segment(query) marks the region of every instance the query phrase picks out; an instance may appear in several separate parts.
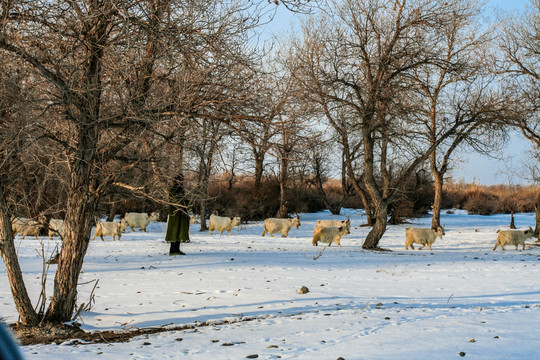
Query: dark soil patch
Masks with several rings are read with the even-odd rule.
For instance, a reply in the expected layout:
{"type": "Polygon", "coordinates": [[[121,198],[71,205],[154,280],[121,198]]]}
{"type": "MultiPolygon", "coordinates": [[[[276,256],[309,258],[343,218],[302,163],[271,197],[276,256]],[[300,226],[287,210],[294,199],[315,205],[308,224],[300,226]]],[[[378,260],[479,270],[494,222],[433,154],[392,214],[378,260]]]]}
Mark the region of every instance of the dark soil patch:
{"type": "Polygon", "coordinates": [[[255,320],[268,317],[269,316],[263,316],[259,317],[245,317],[240,319],[226,320],[213,320],[201,323],[173,326],[167,326],[151,328],[144,328],[129,330],[122,330],[90,332],[85,332],[76,325],[43,323],[37,326],[27,326],[19,324],[15,324],[11,325],[11,330],[18,339],[21,345],[48,344],[60,344],[69,341],[73,344],[87,344],[104,343],[127,342],[134,337],[170,331],[178,331],[194,329],[201,327],[230,324],[255,320]]]}
{"type": "Polygon", "coordinates": [[[16,324],[11,327],[13,332],[18,339],[21,345],[46,344],[59,344],[70,340],[73,344],[82,343],[101,343],[128,342],[131,338],[142,335],[155,333],[170,330],[166,328],[139,329],[128,331],[112,331],[86,332],[76,326],[64,324],[42,324],[38,326],[27,326],[16,324]]]}
{"type": "Polygon", "coordinates": [[[56,324],[54,325],[45,323],[37,326],[28,326],[16,323],[10,326],[12,331],[22,345],[27,345],[43,343],[59,343],[65,340],[75,338],[82,336],[85,332],[77,327],[64,324],[56,324]]]}
{"type": "MultiPolygon", "coordinates": [[[[113,331],[86,332],[76,326],[64,324],[42,324],[38,326],[27,326],[16,324],[11,326],[13,332],[18,339],[21,345],[48,344],[59,344],[68,341],[74,344],[87,344],[106,343],[127,342],[134,337],[170,331],[178,331],[192,329],[203,326],[216,325],[214,321],[212,324],[208,323],[204,323],[195,325],[192,324],[188,325],[172,327],[146,328],[129,330],[113,331]]],[[[235,321],[224,321],[220,324],[231,323],[235,321]]],[[[240,321],[248,321],[248,319],[237,320],[240,321]]]]}

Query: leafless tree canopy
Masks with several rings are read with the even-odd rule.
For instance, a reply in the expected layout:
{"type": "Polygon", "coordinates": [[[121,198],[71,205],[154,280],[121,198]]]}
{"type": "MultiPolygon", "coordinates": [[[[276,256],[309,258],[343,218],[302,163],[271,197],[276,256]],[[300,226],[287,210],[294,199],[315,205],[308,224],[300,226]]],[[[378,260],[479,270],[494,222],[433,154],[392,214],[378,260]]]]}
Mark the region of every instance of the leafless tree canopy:
{"type": "MultiPolygon", "coordinates": [[[[256,16],[250,16],[250,3],[231,2],[111,1],[61,1],[3,2],[0,17],[0,46],[3,62],[19,74],[3,78],[1,85],[29,93],[26,99],[5,100],[9,109],[2,113],[4,148],[17,150],[13,156],[6,154],[2,173],[7,175],[12,166],[19,167],[21,175],[29,166],[44,172],[35,183],[40,185],[49,180],[64,186],[66,197],[64,207],[47,209],[52,215],[65,215],[66,228],[56,276],[54,294],[44,318],[53,321],[65,321],[70,319],[76,298],[76,284],[89,241],[92,226],[100,201],[117,188],[126,189],[133,193],[166,202],[166,186],[150,187],[146,184],[166,183],[182,166],[181,155],[185,140],[197,134],[199,121],[231,122],[232,115],[247,95],[239,80],[250,77],[247,30],[256,24],[256,16]],[[7,119],[19,116],[24,125],[7,119]],[[23,105],[24,111],[14,111],[23,105]]],[[[9,239],[9,216],[14,211],[6,203],[3,229],[9,239]]],[[[21,308],[19,312],[29,314],[23,321],[33,323],[36,316],[30,310],[21,308]]],[[[11,283],[22,282],[13,268],[11,283]]],[[[13,204],[20,204],[22,195],[13,199],[13,204]]]]}
{"type": "MultiPolygon", "coordinates": [[[[440,94],[442,85],[435,89],[438,80],[449,84],[468,80],[472,82],[472,77],[482,78],[480,71],[473,68],[472,62],[480,59],[481,45],[487,41],[480,36],[476,37],[465,29],[474,16],[474,9],[469,3],[460,1],[437,2],[431,1],[393,1],[373,0],[335,2],[327,15],[314,19],[306,24],[302,40],[297,40],[291,63],[305,100],[315,103],[338,135],[344,150],[350,179],[354,181],[356,192],[367,198],[376,221],[364,244],[365,248],[375,248],[385,229],[388,211],[401,194],[402,186],[429,156],[435,159],[434,150],[443,144],[451,144],[458,133],[468,133],[487,117],[472,116],[470,108],[478,92],[471,87],[464,99],[448,97],[439,117],[433,114],[430,122],[430,112],[438,110],[433,105],[431,110],[422,105],[432,103],[440,94]]],[[[451,92],[463,91],[455,85],[451,92]]]]}

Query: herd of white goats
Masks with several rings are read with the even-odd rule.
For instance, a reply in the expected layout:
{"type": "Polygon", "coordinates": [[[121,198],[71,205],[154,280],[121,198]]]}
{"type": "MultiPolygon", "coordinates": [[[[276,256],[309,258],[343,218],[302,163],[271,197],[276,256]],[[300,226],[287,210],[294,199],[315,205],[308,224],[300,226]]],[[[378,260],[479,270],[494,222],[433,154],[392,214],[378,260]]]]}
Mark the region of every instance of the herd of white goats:
{"type": "MultiPolygon", "coordinates": [[[[129,226],[133,232],[136,227],[145,232],[147,227],[151,222],[159,219],[159,214],[155,212],[150,214],[129,212],[124,217],[120,222],[98,222],[92,240],[99,236],[103,241],[105,236],[111,236],[114,242],[116,235],[120,241],[123,230],[124,232],[129,226]]],[[[37,239],[40,231],[45,226],[48,230],[50,240],[55,235],[63,236],[64,230],[64,221],[60,219],[52,219],[47,222],[43,217],[36,220],[18,217],[14,217],[11,222],[14,237],[19,233],[23,239],[27,236],[35,236],[37,239]]],[[[315,247],[320,242],[330,245],[334,243],[341,247],[340,240],[343,235],[350,234],[350,220],[318,220],[314,231],[312,243],[315,247]]],[[[405,249],[415,249],[413,243],[420,244],[419,250],[427,245],[430,250],[437,237],[442,238],[445,233],[441,226],[436,229],[407,227],[406,233],[405,249]]],[[[514,245],[517,251],[519,244],[525,250],[525,240],[534,236],[533,230],[530,226],[527,230],[506,230],[498,231],[498,236],[493,250],[500,246],[502,251],[506,245],[514,245]]],[[[270,218],[265,220],[262,236],[268,233],[273,237],[275,233],[280,233],[285,238],[293,227],[297,228],[301,225],[300,219],[297,215],[294,219],[286,219],[270,218]]],[[[241,217],[223,217],[212,214],[209,219],[209,232],[212,236],[214,230],[222,234],[225,230],[231,235],[232,228],[241,224],[241,217]]],[[[191,216],[191,223],[196,223],[196,216],[191,216]]]]}

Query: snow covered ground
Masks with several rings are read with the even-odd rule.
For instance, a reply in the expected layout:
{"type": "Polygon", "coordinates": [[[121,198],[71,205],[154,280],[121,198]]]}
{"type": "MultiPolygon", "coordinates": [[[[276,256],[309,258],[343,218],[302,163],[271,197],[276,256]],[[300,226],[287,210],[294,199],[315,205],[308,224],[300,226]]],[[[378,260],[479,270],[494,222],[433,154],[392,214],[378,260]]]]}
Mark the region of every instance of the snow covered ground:
{"type": "MultiPolygon", "coordinates": [[[[466,215],[463,211],[441,215],[447,236],[436,241],[432,250],[404,250],[405,229],[409,224],[389,227],[379,245],[392,252],[364,251],[361,246],[369,227],[359,227],[366,219],[359,211],[347,210],[352,222],[351,234],[342,238],[342,247],[312,246],[311,239],[316,219],[336,218],[325,212],[301,215],[301,228],[291,230],[288,238],[262,236],[263,222],[252,223],[233,229],[233,236],[197,232],[198,224],[192,226],[191,243],[181,246],[186,256],[168,256],[168,245],[164,241],[165,223],[152,223],[146,232],[125,232],[121,241],[97,240],[90,244],[80,281],[78,303],[87,303],[96,280],[95,301],[90,312],[83,312],[78,320],[87,331],[132,329],[206,323],[194,329],[168,332],[135,338],[126,343],[84,345],[76,342],[20,347],[26,359],[242,359],[247,358],[278,359],[451,359],[463,357],[473,359],[540,359],[540,247],[535,247],[531,238],[524,252],[509,245],[505,251],[492,251],[497,229],[508,228],[509,215],[481,216],[466,215]],[[298,293],[302,285],[310,289],[307,294],[298,293]]],[[[16,239],[23,271],[33,299],[38,300],[42,265],[39,241],[16,239]]],[[[3,265],[0,270],[0,315],[7,324],[18,320],[3,265]]],[[[534,226],[534,214],[516,214],[517,227],[534,226]]],[[[430,226],[430,217],[409,220],[413,226],[430,226]]],[[[50,242],[44,237],[45,250],[51,253],[57,240],[50,242]]],[[[54,265],[48,280],[48,292],[52,290],[54,265]]]]}

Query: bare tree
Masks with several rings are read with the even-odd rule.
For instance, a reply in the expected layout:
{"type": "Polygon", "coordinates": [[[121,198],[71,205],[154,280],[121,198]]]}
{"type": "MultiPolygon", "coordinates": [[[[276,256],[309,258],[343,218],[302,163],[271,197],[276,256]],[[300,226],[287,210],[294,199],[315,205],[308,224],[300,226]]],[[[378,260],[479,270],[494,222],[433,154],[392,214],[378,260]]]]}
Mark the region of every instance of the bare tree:
{"type": "Polygon", "coordinates": [[[493,122],[507,105],[494,94],[492,83],[483,79],[488,76],[485,51],[490,43],[489,29],[484,32],[478,30],[476,25],[481,9],[475,2],[454,3],[454,16],[439,37],[437,48],[441,55],[440,61],[427,63],[415,69],[413,78],[417,83],[420,97],[419,102],[425,121],[425,138],[431,144],[435,144],[441,134],[445,134],[448,128],[455,128],[454,132],[429,155],[429,163],[434,182],[435,194],[433,204],[432,229],[441,226],[440,221],[444,178],[451,165],[451,159],[455,150],[466,144],[485,153],[498,144],[494,137],[482,136],[481,132],[488,132],[488,125],[493,122]]]}
{"type": "MultiPolygon", "coordinates": [[[[504,126],[501,126],[501,121],[506,113],[507,100],[482,85],[467,82],[474,79],[468,79],[466,83],[452,88],[448,103],[443,106],[442,96],[440,92],[426,94],[429,98],[426,117],[426,130],[425,134],[431,143],[435,143],[438,139],[439,134],[444,133],[447,128],[455,128],[454,133],[438,146],[432,153],[429,160],[431,172],[433,177],[435,194],[433,204],[432,227],[440,227],[440,212],[441,212],[444,177],[451,167],[453,154],[459,148],[467,148],[482,154],[488,154],[504,142],[504,126]]],[[[424,90],[429,91],[427,86],[424,90]]]]}
{"type": "MultiPolygon", "coordinates": [[[[540,35],[540,0],[531,0],[529,9],[518,16],[509,16],[502,21],[502,34],[499,47],[503,54],[501,71],[509,76],[510,83],[508,87],[509,92],[514,95],[513,100],[515,112],[518,114],[507,121],[512,125],[520,129],[523,135],[530,140],[535,148],[535,156],[537,162],[540,158],[540,35]]],[[[540,193],[537,198],[535,235],[540,239],[540,193]]]]}
{"type": "MultiPolygon", "coordinates": [[[[74,4],[69,18],[59,18],[58,8],[54,4],[38,3],[34,6],[25,4],[12,5],[3,9],[2,37],[0,39],[0,48],[9,54],[19,58],[32,65],[37,75],[43,77],[49,85],[49,91],[56,95],[50,102],[64,108],[67,131],[74,141],[65,144],[70,160],[71,175],[69,186],[70,195],[66,208],[66,235],[56,277],[54,294],[46,317],[53,321],[66,321],[70,319],[75,304],[77,279],[82,267],[82,260],[88,246],[92,219],[96,209],[98,196],[87,197],[91,188],[98,188],[100,183],[90,177],[97,155],[98,132],[97,122],[99,118],[100,107],[103,51],[111,33],[113,8],[112,3],[108,2],[100,4],[94,3],[83,9],[79,4],[74,4]],[[57,32],[52,24],[64,24],[66,33],[74,32],[80,34],[84,31],[78,43],[82,52],[82,63],[71,57],[67,63],[80,63],[77,82],[70,81],[67,74],[56,68],[51,55],[55,49],[50,47],[47,52],[37,44],[40,40],[29,38],[31,32],[43,41],[53,40],[57,32]],[[74,20],[79,20],[81,26],[78,32],[74,20]],[[73,254],[84,254],[79,257],[73,254]]],[[[63,45],[60,39],[54,39],[55,48],[63,45]]],[[[14,281],[9,271],[10,282],[14,281]]]]}
{"type": "MultiPolygon", "coordinates": [[[[41,136],[65,163],[67,171],[63,177],[66,189],[65,221],[66,227],[56,273],[54,291],[44,317],[44,321],[61,322],[71,319],[77,296],[77,283],[90,238],[93,221],[102,198],[119,186],[141,196],[148,196],[167,203],[166,188],[148,194],[146,185],[139,183],[149,178],[148,171],[156,170],[157,157],[164,145],[174,140],[178,146],[183,144],[176,132],[184,130],[184,120],[193,117],[215,116],[216,103],[223,109],[225,101],[237,101],[236,95],[217,97],[227,85],[220,76],[213,82],[208,82],[211,65],[221,66],[225,60],[234,63],[246,29],[256,21],[244,17],[249,4],[213,2],[176,3],[164,0],[150,2],[105,0],[67,1],[3,2],[0,11],[0,55],[24,65],[20,68],[39,90],[39,101],[34,102],[40,115],[34,119],[41,136]],[[125,174],[131,173],[139,176],[131,184],[125,174]]],[[[17,261],[8,229],[9,212],[2,215],[6,237],[2,253],[5,264],[13,264],[17,261]]],[[[19,279],[15,267],[7,269],[16,304],[23,296],[15,287],[19,279]]],[[[25,323],[35,324],[38,318],[31,307],[23,306],[17,309],[25,323]]],[[[175,175],[156,171],[153,175],[175,175]]]]}
{"type": "MultiPolygon", "coordinates": [[[[361,147],[362,161],[361,172],[349,178],[362,180],[376,220],[363,245],[367,249],[375,249],[386,229],[389,205],[400,195],[402,186],[419,165],[426,161],[435,148],[455,131],[454,127],[445,130],[434,144],[421,143],[416,134],[418,130],[418,109],[415,105],[417,87],[411,79],[414,71],[423,65],[442,61],[437,45],[442,34],[452,22],[458,1],[434,3],[430,1],[385,1],[381,0],[359,1],[349,0],[334,5],[334,16],[316,20],[320,25],[317,32],[313,25],[304,31],[304,42],[295,55],[300,68],[298,76],[312,101],[317,102],[325,116],[347,116],[348,126],[342,128],[344,121],[334,122],[336,130],[358,133],[357,142],[351,146],[361,147]]],[[[347,165],[352,171],[357,168],[349,161],[347,165]]]]}

